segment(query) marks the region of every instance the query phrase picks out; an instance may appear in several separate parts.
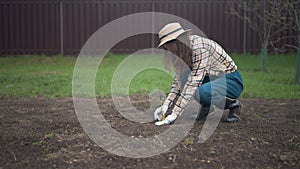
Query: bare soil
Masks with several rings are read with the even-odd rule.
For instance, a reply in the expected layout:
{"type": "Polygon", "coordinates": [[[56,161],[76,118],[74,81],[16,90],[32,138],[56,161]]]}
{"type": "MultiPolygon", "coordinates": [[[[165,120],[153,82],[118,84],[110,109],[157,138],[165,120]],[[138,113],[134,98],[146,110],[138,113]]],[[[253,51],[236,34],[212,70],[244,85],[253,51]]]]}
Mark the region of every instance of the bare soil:
{"type": "MultiPolygon", "coordinates": [[[[204,143],[198,143],[198,137],[204,121],[196,122],[185,139],[168,151],[159,155],[147,158],[132,158],[117,156],[106,151],[93,142],[83,130],[77,118],[74,108],[72,98],[23,98],[1,97],[0,102],[0,168],[124,168],[221,168],[300,168],[300,100],[279,101],[275,100],[251,99],[241,99],[243,105],[242,120],[238,123],[220,123],[212,136],[204,143]]],[[[162,132],[168,128],[167,126],[158,127],[151,123],[142,124],[129,121],[118,114],[110,98],[98,98],[98,105],[105,108],[104,115],[119,132],[131,136],[139,135],[142,131],[145,136],[162,132]]],[[[147,98],[141,95],[135,95],[135,106],[142,109],[150,105],[147,98]]]]}

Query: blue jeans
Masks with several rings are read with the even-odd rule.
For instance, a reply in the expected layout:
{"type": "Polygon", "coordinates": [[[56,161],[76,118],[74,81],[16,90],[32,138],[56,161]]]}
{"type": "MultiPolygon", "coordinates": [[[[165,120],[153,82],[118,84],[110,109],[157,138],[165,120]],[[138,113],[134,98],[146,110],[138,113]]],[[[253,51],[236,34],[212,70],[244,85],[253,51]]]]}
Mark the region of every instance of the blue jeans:
{"type": "Polygon", "coordinates": [[[220,108],[222,108],[217,105],[223,105],[221,104],[224,103],[224,98],[227,97],[233,99],[237,99],[240,95],[243,90],[243,83],[242,78],[238,71],[233,72],[235,73],[226,74],[222,76],[218,77],[214,76],[205,76],[205,77],[202,84],[198,89],[196,92],[195,98],[202,106],[206,106],[215,105],[219,107],[220,108]]]}

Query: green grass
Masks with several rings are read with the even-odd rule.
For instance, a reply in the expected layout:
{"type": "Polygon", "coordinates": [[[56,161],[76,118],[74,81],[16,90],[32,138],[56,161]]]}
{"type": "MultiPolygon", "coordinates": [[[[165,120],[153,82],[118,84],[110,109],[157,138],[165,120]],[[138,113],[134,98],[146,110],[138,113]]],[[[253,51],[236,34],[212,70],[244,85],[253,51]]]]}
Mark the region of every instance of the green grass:
{"type": "Polygon", "coordinates": [[[245,55],[233,54],[232,56],[238,66],[238,68],[242,75],[245,87],[241,97],[248,98],[255,98],[278,99],[300,99],[300,85],[293,84],[295,73],[295,68],[296,56],[292,54],[286,55],[269,55],[267,58],[267,65],[268,73],[261,72],[260,59],[258,56],[245,55]]]}
{"type": "MultiPolygon", "coordinates": [[[[151,56],[146,56],[142,57],[144,59],[130,59],[129,61],[125,62],[126,57],[125,55],[117,56],[110,55],[104,59],[98,69],[96,80],[96,91],[97,95],[102,95],[107,96],[111,95],[111,88],[112,78],[117,75],[113,74],[119,71],[123,72],[125,75],[130,74],[137,73],[131,80],[126,79],[122,75],[122,79],[124,79],[124,83],[120,83],[123,89],[126,82],[129,83],[129,94],[144,93],[149,93],[156,89],[161,90],[165,92],[169,91],[171,82],[173,78],[169,75],[161,70],[153,68],[149,68],[144,70],[141,68],[137,70],[141,71],[137,72],[131,67],[140,67],[137,65],[148,63],[152,63],[152,65],[158,65],[163,68],[163,62],[159,58],[155,58],[151,56]],[[118,70],[114,70],[122,63],[130,63],[125,66],[120,68],[118,70]]],[[[126,94],[127,91],[121,90],[116,93],[122,95],[126,94]]],[[[147,68],[152,66],[146,65],[147,68]]],[[[117,80],[120,78],[116,78],[117,80]]]]}
{"type": "MultiPolygon", "coordinates": [[[[15,57],[12,56],[0,58],[0,96],[16,96],[35,97],[39,96],[48,97],[72,97],[72,84],[73,72],[76,61],[76,57],[68,57],[56,56],[52,57],[40,56],[21,56],[15,57]]],[[[243,77],[245,88],[241,97],[248,98],[284,99],[300,99],[300,85],[296,85],[292,84],[294,76],[296,56],[292,54],[286,55],[274,55],[268,56],[267,64],[269,73],[260,72],[260,60],[259,56],[234,54],[232,56],[238,66],[238,68],[243,77]]],[[[129,91],[130,94],[141,93],[148,93],[156,89],[162,90],[166,93],[168,92],[172,81],[172,77],[163,71],[156,69],[148,69],[138,73],[133,79],[130,84],[129,91]]],[[[95,82],[95,90],[97,96],[111,96],[111,86],[112,78],[116,68],[126,57],[126,55],[110,55],[101,62],[98,70],[95,82]]],[[[160,60],[156,64],[162,64],[160,60]]],[[[133,64],[138,65],[139,61],[133,64]]],[[[154,62],[154,59],[149,61],[154,62]]]]}
{"type": "Polygon", "coordinates": [[[31,97],[40,96],[50,97],[67,96],[71,96],[71,86],[73,70],[76,59],[72,57],[67,57],[57,56],[53,57],[37,56],[19,56],[17,57],[4,57],[0,58],[0,95],[3,96],[33,96],[31,97]]]}

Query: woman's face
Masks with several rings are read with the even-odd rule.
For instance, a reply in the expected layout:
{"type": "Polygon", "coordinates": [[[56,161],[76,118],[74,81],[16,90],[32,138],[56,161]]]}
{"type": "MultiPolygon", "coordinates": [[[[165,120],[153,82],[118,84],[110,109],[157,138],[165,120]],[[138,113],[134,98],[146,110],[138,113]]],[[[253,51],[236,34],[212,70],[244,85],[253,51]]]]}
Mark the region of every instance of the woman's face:
{"type": "Polygon", "coordinates": [[[170,42],[168,43],[167,43],[163,45],[163,49],[164,49],[175,54],[177,53],[177,46],[175,42],[170,42]]]}

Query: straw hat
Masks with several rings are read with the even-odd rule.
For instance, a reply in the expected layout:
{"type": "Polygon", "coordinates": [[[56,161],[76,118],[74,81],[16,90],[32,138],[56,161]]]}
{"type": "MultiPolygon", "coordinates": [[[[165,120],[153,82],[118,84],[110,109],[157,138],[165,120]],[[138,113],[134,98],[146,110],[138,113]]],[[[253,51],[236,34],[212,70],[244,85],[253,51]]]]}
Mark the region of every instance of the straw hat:
{"type": "Polygon", "coordinates": [[[184,30],[180,24],[176,22],[174,23],[170,23],[166,25],[159,31],[158,36],[159,34],[160,44],[157,46],[159,47],[168,42],[175,39],[182,34],[186,32],[191,31],[190,29],[186,30],[184,30]]]}

